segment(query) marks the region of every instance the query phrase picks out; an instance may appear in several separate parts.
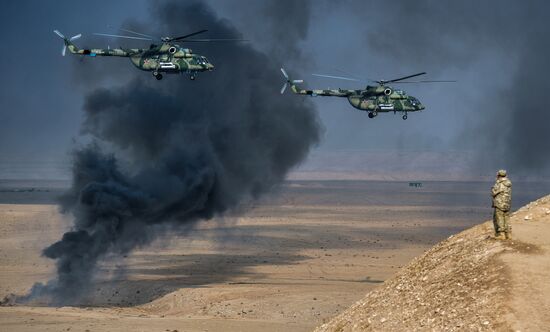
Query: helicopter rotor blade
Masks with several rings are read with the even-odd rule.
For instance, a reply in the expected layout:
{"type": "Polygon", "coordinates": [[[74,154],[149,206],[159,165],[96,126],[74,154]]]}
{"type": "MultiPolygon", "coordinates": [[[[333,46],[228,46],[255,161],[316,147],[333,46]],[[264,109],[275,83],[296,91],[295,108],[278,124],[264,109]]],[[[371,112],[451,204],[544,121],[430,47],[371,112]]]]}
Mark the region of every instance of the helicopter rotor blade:
{"type": "Polygon", "coordinates": [[[175,41],[184,39],[195,35],[203,33],[209,31],[206,29],[204,29],[202,30],[178,37],[168,38],[166,38],[166,41],[175,41]]]}
{"type": "Polygon", "coordinates": [[[62,53],[61,51],[62,56],[65,56],[66,54],[66,45],[63,45],[62,53]]]}
{"type": "Polygon", "coordinates": [[[223,42],[240,41],[248,41],[250,40],[242,39],[188,39],[190,40],[185,40],[185,42],[223,42]]]}
{"type": "Polygon", "coordinates": [[[375,82],[375,81],[369,78],[364,77],[362,78],[355,76],[352,74],[348,72],[337,68],[333,68],[334,71],[340,72],[340,73],[345,75],[344,77],[354,78],[358,80],[358,81],[367,82],[375,82]]]}
{"type": "Polygon", "coordinates": [[[305,82],[302,80],[292,80],[291,83],[295,84],[299,84],[305,82]]]}
{"type": "Polygon", "coordinates": [[[154,40],[150,38],[135,37],[131,36],[116,35],[112,34],[96,33],[92,33],[95,35],[110,37],[121,38],[131,39],[142,40],[154,40]]]}
{"type": "Polygon", "coordinates": [[[74,36],[72,36],[69,40],[69,41],[73,41],[78,39],[82,37],[82,34],[78,34],[74,36]]]}
{"type": "Polygon", "coordinates": [[[135,34],[139,36],[145,37],[153,39],[160,39],[153,36],[137,32],[128,29],[120,28],[118,29],[125,32],[126,32],[135,34]]]}
{"type": "Polygon", "coordinates": [[[57,30],[54,30],[53,32],[63,39],[65,39],[65,36],[57,30]]]}
{"type": "Polygon", "coordinates": [[[285,92],[288,85],[289,84],[285,82],[280,91],[281,94],[285,94],[283,93],[285,92]]]}
{"type": "Polygon", "coordinates": [[[458,82],[455,80],[424,80],[420,81],[409,81],[399,82],[395,82],[395,84],[399,84],[416,83],[445,83],[458,82]]]}
{"type": "Polygon", "coordinates": [[[286,79],[289,80],[289,77],[286,71],[282,68],[280,68],[281,71],[286,79]]]}
{"type": "Polygon", "coordinates": [[[354,81],[361,81],[358,79],[352,78],[340,76],[325,75],[321,74],[312,74],[313,76],[329,78],[339,79],[343,80],[354,81]]]}
{"type": "Polygon", "coordinates": [[[396,82],[410,78],[419,76],[427,74],[425,73],[427,72],[423,72],[415,74],[399,78],[390,80],[384,80],[376,81],[381,84],[386,83],[391,83],[396,82]],[[382,82],[384,83],[381,83],[382,82]]]}

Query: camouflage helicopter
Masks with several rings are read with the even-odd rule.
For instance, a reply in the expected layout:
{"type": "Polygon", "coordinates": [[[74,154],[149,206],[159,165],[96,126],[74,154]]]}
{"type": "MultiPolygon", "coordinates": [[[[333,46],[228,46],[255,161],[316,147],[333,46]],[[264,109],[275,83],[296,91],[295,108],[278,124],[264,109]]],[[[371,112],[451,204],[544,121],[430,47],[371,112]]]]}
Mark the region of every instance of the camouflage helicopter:
{"type": "MultiPolygon", "coordinates": [[[[365,89],[358,90],[338,89],[310,90],[299,89],[296,84],[303,83],[303,80],[292,80],[283,68],[280,69],[286,79],[285,83],[281,89],[281,94],[283,94],[289,84],[293,93],[302,95],[321,96],[346,97],[351,105],[357,109],[368,112],[368,117],[373,118],[382,112],[403,113],[402,118],[406,121],[408,112],[412,112],[421,111],[425,109],[418,99],[405,93],[403,90],[393,88],[387,85],[389,83],[421,83],[444,82],[455,82],[453,81],[401,81],[426,74],[426,72],[419,73],[391,80],[385,80],[371,81],[379,84],[375,86],[367,85],[365,89]]],[[[362,80],[348,77],[316,74],[312,74],[315,76],[354,81],[362,81],[362,80]]]]}
{"type": "Polygon", "coordinates": [[[65,56],[67,48],[73,54],[95,57],[96,56],[108,56],[129,57],[132,63],[138,68],[145,71],[151,71],[153,75],[157,80],[161,80],[163,77],[162,73],[186,73],[190,75],[190,79],[194,80],[198,72],[212,71],[214,67],[205,56],[193,53],[191,49],[187,48],[183,48],[173,42],[177,41],[186,42],[207,42],[230,41],[245,41],[242,39],[186,39],[205,32],[209,30],[202,30],[178,37],[165,37],[159,38],[125,29],[119,29],[126,32],[137,35],[138,36],[132,36],[97,33],[93,35],[140,40],[149,40],[147,41],[161,40],[160,44],[151,44],[148,49],[124,48],[90,49],[80,49],[72,43],[73,41],[81,37],[81,33],[70,38],[67,38],[57,30],[53,32],[64,40],[64,44],[61,55],[65,56]]]}

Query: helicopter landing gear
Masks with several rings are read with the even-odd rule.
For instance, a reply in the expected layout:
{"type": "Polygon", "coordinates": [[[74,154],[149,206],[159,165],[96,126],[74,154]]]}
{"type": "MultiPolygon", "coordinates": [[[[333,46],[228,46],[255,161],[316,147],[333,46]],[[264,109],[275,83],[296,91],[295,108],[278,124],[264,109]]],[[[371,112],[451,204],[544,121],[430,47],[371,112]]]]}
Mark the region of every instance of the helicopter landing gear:
{"type": "Polygon", "coordinates": [[[153,71],[153,75],[157,80],[161,80],[163,78],[162,74],[159,73],[155,71],[154,73],[153,71]]]}
{"type": "Polygon", "coordinates": [[[369,112],[368,115],[368,117],[372,119],[373,118],[377,116],[379,114],[375,111],[371,112],[369,112]]]}
{"type": "Polygon", "coordinates": [[[408,117],[406,113],[402,116],[403,121],[404,119],[405,121],[408,117]]]}

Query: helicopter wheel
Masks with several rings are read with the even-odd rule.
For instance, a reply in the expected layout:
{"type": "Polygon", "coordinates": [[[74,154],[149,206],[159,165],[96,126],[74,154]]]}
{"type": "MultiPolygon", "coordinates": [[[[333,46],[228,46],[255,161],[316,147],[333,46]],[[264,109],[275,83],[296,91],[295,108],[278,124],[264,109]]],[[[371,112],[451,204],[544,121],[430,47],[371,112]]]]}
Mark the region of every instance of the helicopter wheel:
{"type": "Polygon", "coordinates": [[[402,116],[402,119],[405,120],[408,118],[407,114],[406,114],[402,116]]]}
{"type": "Polygon", "coordinates": [[[193,75],[191,75],[190,78],[191,80],[195,80],[197,78],[193,75]]]}
{"type": "Polygon", "coordinates": [[[368,117],[372,119],[373,118],[376,116],[371,112],[369,112],[368,115],[368,117]]]}
{"type": "Polygon", "coordinates": [[[163,78],[162,74],[158,73],[159,74],[155,75],[155,77],[157,80],[161,80],[163,78]]]}

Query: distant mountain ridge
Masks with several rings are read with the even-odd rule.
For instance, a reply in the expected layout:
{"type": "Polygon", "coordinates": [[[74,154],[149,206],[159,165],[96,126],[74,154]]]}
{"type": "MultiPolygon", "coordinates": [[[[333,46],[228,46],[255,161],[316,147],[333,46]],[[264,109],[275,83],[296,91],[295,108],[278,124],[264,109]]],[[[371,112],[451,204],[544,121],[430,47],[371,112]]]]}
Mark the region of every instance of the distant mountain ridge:
{"type": "MultiPolygon", "coordinates": [[[[476,153],[463,151],[404,151],[374,150],[336,150],[332,151],[314,150],[303,163],[288,175],[288,180],[368,180],[401,181],[489,181],[493,179],[497,168],[505,167],[505,165],[491,168],[478,166],[476,153]]],[[[71,178],[71,167],[69,155],[52,156],[47,159],[38,159],[31,156],[23,156],[16,158],[7,158],[0,156],[0,179],[18,180],[22,179],[45,180],[67,180],[71,178]]],[[[524,176],[511,172],[515,180],[540,180],[536,175],[524,176]]]]}

